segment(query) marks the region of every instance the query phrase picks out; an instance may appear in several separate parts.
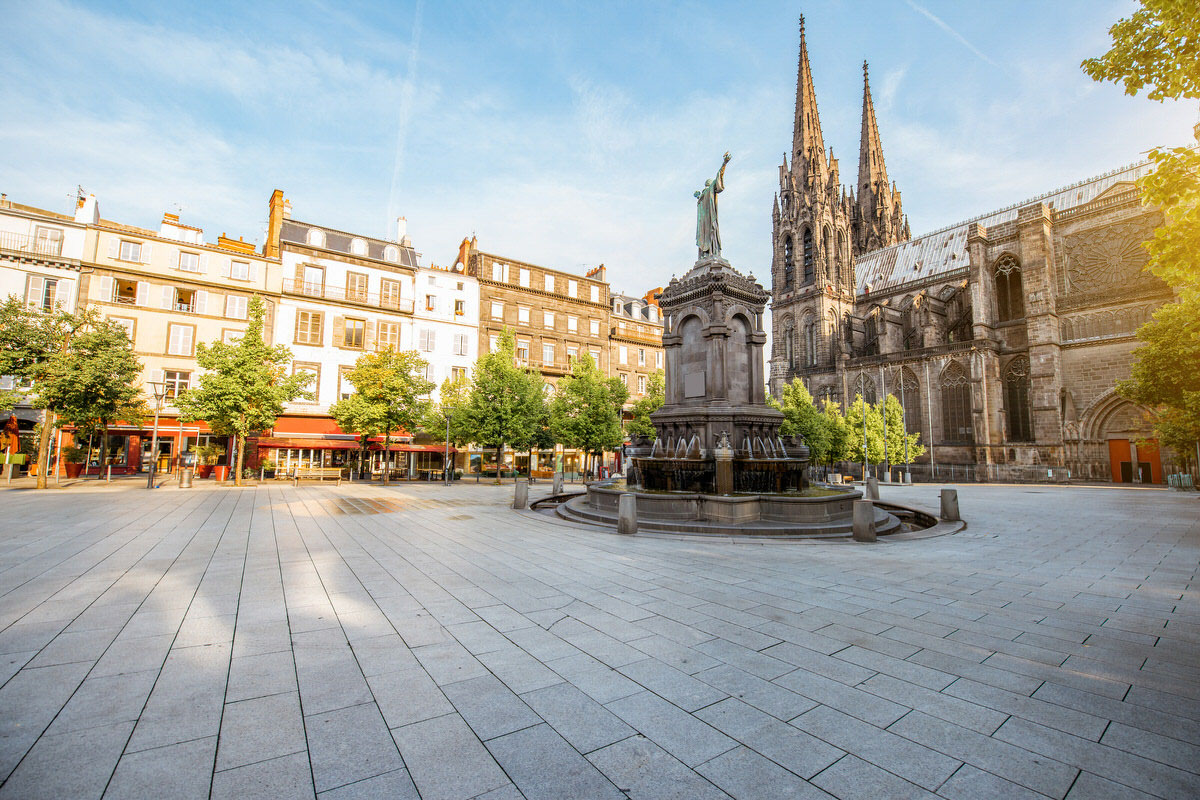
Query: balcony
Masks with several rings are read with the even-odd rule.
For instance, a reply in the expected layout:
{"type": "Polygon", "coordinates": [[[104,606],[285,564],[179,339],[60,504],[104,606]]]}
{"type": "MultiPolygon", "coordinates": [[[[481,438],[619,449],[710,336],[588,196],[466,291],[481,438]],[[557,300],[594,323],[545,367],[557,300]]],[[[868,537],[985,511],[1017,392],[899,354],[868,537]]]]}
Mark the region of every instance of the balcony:
{"type": "Polygon", "coordinates": [[[661,334],[656,335],[650,332],[641,332],[630,329],[623,330],[616,326],[611,326],[610,333],[611,337],[639,343],[647,344],[656,347],[662,347],[662,338],[661,334]]]}
{"type": "Polygon", "coordinates": [[[39,239],[34,236],[14,233],[0,232],[0,249],[34,255],[41,255],[55,257],[62,257],[62,240],[39,239]]]}
{"type": "Polygon", "coordinates": [[[331,287],[316,283],[286,279],[283,282],[283,292],[288,294],[340,302],[346,302],[409,314],[414,312],[414,300],[410,298],[381,297],[379,294],[362,292],[356,289],[348,290],[342,287],[331,287]]]}

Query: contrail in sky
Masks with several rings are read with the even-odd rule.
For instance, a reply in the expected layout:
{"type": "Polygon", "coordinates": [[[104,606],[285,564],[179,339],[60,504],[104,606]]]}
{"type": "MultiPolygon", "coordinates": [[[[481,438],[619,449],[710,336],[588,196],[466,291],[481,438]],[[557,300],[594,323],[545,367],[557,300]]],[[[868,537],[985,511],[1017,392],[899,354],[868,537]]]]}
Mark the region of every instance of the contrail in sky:
{"type": "Polygon", "coordinates": [[[940,18],[925,8],[910,0],[906,0],[907,4],[913,9],[930,20],[936,25],[978,56],[984,61],[996,67],[1000,68],[999,64],[992,59],[940,18]]]}
{"type": "Polygon", "coordinates": [[[404,166],[407,131],[412,111],[419,52],[421,30],[422,0],[418,0],[415,7],[411,40],[406,74],[401,88],[399,104],[394,164],[388,202],[388,218],[386,222],[389,237],[394,233],[393,227],[400,208],[398,193],[398,186],[404,166]]]}

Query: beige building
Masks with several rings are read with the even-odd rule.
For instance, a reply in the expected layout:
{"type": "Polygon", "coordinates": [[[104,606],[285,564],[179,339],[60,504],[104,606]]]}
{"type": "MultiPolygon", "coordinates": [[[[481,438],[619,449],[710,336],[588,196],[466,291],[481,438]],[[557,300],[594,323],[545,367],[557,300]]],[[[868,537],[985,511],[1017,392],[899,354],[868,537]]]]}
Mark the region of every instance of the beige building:
{"type": "Polygon", "coordinates": [[[629,405],[646,394],[650,374],[663,368],[663,318],[654,295],[661,290],[655,289],[640,298],[622,294],[612,294],[609,327],[609,351],[610,375],[620,378],[629,390],[629,405]]]}

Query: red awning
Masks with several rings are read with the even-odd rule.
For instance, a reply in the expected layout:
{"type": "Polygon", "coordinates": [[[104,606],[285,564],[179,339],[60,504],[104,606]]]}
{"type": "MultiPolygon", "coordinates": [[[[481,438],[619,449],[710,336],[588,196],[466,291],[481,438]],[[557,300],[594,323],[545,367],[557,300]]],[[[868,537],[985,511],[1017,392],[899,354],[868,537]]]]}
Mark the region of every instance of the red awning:
{"type": "MultiPolygon", "coordinates": [[[[445,445],[433,444],[401,444],[393,443],[387,448],[391,452],[426,452],[445,453],[446,449],[445,445]]],[[[458,451],[452,445],[448,450],[452,455],[458,451]]],[[[383,450],[382,446],[371,445],[373,450],[383,450]]]]}
{"type": "Polygon", "coordinates": [[[341,440],[306,438],[260,438],[257,443],[259,447],[283,448],[292,449],[321,449],[354,450],[359,448],[358,442],[350,440],[341,440]]]}

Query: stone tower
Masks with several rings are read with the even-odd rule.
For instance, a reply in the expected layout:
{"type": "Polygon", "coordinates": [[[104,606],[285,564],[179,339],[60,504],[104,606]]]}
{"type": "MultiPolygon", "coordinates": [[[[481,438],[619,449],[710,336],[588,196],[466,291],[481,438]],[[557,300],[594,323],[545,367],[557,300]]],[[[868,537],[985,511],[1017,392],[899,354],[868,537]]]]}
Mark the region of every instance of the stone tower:
{"type": "Polygon", "coordinates": [[[859,255],[910,239],[908,221],[902,210],[900,193],[894,184],[889,184],[869,83],[868,64],[863,61],[864,89],[857,190],[858,201],[854,208],[853,221],[854,255],[859,255]]]}
{"type": "Polygon", "coordinates": [[[792,153],[780,167],[780,188],[773,207],[773,261],[772,268],[773,326],[770,389],[777,397],[788,380],[820,366],[828,370],[841,354],[839,330],[844,315],[854,310],[855,279],[852,255],[853,194],[846,194],[840,184],[837,158],[824,145],[806,43],[804,21],[801,16],[797,87],[792,153]]]}

